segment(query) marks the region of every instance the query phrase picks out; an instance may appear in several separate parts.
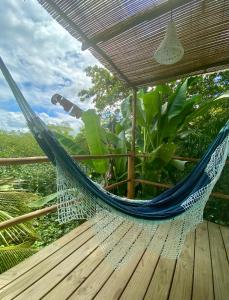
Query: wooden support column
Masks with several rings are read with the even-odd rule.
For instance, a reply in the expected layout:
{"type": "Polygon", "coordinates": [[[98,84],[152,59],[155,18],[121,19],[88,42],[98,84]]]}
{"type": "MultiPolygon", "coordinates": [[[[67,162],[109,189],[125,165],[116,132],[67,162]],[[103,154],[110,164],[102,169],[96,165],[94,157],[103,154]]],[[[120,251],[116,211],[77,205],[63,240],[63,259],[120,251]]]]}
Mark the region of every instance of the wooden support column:
{"type": "Polygon", "coordinates": [[[127,198],[132,199],[134,198],[135,190],[135,154],[136,156],[135,150],[136,130],[136,109],[137,93],[137,89],[135,88],[133,89],[132,106],[132,133],[131,152],[129,153],[128,162],[128,179],[127,194],[127,198]]]}

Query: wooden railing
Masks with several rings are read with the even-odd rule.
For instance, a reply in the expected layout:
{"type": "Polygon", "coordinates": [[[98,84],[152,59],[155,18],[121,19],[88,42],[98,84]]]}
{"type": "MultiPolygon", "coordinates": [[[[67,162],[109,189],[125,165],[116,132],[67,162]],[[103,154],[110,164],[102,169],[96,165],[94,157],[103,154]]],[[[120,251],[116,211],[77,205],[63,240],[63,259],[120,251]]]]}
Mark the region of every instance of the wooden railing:
{"type": "MultiPolygon", "coordinates": [[[[135,179],[135,175],[133,171],[133,160],[137,157],[144,157],[146,158],[150,156],[146,154],[137,154],[130,153],[126,154],[119,154],[97,155],[77,155],[71,156],[76,160],[82,161],[86,160],[109,159],[113,158],[116,159],[122,157],[128,157],[128,174],[127,179],[120,181],[110,185],[103,187],[107,190],[111,190],[128,182],[128,188],[132,188],[128,193],[129,195],[133,193],[133,187],[137,183],[146,184],[154,186],[158,188],[169,188],[173,186],[171,184],[154,182],[142,179],[135,179]],[[130,181],[132,185],[129,185],[130,181]]],[[[22,223],[49,213],[57,211],[57,205],[52,205],[52,206],[37,210],[24,215],[19,216],[0,223],[0,230],[22,223]]],[[[0,158],[0,166],[19,165],[27,164],[44,163],[48,163],[49,161],[47,157],[25,157],[23,158],[0,158]]],[[[194,163],[200,159],[186,157],[174,156],[173,158],[194,163]]],[[[211,195],[222,199],[229,200],[229,195],[217,192],[213,192],[211,195]]],[[[229,164],[229,161],[226,161],[226,164],[229,164]]]]}
{"type": "MultiPolygon", "coordinates": [[[[13,158],[0,158],[0,166],[15,165],[33,164],[38,163],[49,163],[49,159],[45,156],[40,156],[38,157],[33,157],[13,158]]],[[[108,155],[73,155],[72,158],[73,158],[80,161],[89,160],[108,159],[113,158],[127,157],[129,155],[127,154],[110,154],[108,155]]]]}

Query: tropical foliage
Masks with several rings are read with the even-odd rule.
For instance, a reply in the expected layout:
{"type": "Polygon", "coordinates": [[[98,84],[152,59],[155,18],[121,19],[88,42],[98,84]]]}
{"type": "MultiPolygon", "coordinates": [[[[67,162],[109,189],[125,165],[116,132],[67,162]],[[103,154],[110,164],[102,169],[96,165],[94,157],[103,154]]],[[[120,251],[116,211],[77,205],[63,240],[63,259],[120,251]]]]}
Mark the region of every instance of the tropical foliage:
{"type": "MultiPolygon", "coordinates": [[[[0,231],[0,273],[1,273],[15,265],[27,257],[31,255],[36,252],[36,249],[32,248],[32,245],[37,238],[37,235],[32,225],[28,221],[27,223],[15,225],[11,227],[4,229],[0,231]]],[[[36,195],[22,191],[17,189],[17,185],[21,183],[9,178],[0,180],[0,222],[4,222],[24,213],[29,212],[29,202],[38,199],[36,195]]]]}
{"type": "Polygon", "coordinates": [[[85,69],[86,75],[90,77],[92,82],[92,87],[86,90],[82,90],[79,94],[81,101],[85,101],[92,100],[99,112],[104,112],[104,109],[113,107],[114,104],[118,103],[128,96],[131,90],[125,86],[125,85],[106,69],[102,67],[96,66],[90,66],[85,69]]]}
{"type": "MultiPolygon", "coordinates": [[[[207,114],[210,110],[226,103],[228,99],[228,93],[219,96],[214,99],[206,97],[203,102],[202,97],[196,92],[194,87],[199,84],[199,77],[190,78],[175,84],[168,84],[160,85],[148,91],[140,90],[137,95],[137,142],[136,144],[138,153],[148,153],[149,157],[142,162],[139,161],[137,173],[143,178],[157,181],[166,174],[174,182],[174,168],[180,170],[184,170],[185,162],[172,159],[176,152],[179,140],[187,139],[189,135],[193,133],[193,127],[192,123],[202,116],[207,114]]],[[[129,148],[131,121],[130,117],[131,113],[131,96],[129,96],[121,102],[121,113],[116,112],[112,115],[109,115],[109,122],[104,122],[105,118],[98,115],[95,110],[90,110],[82,112],[81,116],[85,126],[85,137],[90,154],[95,155],[99,155],[111,153],[126,153],[129,148]]],[[[93,162],[94,171],[105,176],[105,181],[115,179],[120,179],[126,175],[126,160],[120,159],[115,161],[99,160],[93,162]]],[[[148,187],[144,187],[144,197],[152,196],[153,189],[148,187]]],[[[211,94],[217,94],[215,89],[211,94]]],[[[74,141],[72,147],[74,147],[74,141]]]]}

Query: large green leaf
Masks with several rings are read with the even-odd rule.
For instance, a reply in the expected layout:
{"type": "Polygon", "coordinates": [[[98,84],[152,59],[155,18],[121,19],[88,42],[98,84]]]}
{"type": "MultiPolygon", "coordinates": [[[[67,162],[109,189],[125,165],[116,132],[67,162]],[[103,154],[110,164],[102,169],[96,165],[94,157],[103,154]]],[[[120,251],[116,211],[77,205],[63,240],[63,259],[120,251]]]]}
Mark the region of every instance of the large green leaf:
{"type": "MultiPolygon", "coordinates": [[[[86,139],[85,140],[82,134],[82,139],[78,140],[77,141],[77,137],[79,137],[79,135],[75,138],[74,138],[70,136],[66,136],[66,135],[62,133],[57,132],[55,133],[57,137],[59,142],[72,154],[77,155],[82,155],[89,154],[89,152],[87,144],[86,139]]],[[[90,160],[86,160],[82,163],[85,165],[91,168],[94,168],[93,162],[90,160]]]]}
{"type": "Polygon", "coordinates": [[[59,142],[63,144],[67,149],[67,150],[71,152],[71,153],[78,154],[81,152],[81,145],[76,144],[76,142],[75,142],[73,137],[67,136],[61,133],[57,133],[56,131],[55,135],[57,136],[59,142]]]}
{"type": "Polygon", "coordinates": [[[162,144],[158,151],[157,157],[158,156],[164,163],[168,163],[171,159],[174,154],[176,149],[176,145],[173,143],[165,143],[167,144],[162,144]]]}
{"type": "Polygon", "coordinates": [[[156,159],[157,157],[158,159],[160,149],[163,145],[161,143],[161,145],[149,153],[149,160],[152,161],[156,159]]]}
{"type": "Polygon", "coordinates": [[[188,161],[183,161],[176,159],[172,159],[170,162],[174,167],[181,171],[184,171],[185,167],[185,166],[188,161]]]}
{"type": "MultiPolygon", "coordinates": [[[[144,127],[145,125],[146,127],[146,118],[145,111],[143,109],[141,101],[138,99],[137,98],[136,107],[136,120],[137,124],[144,127]]],[[[130,119],[130,114],[129,117],[130,119]]]]}
{"type": "Polygon", "coordinates": [[[42,207],[48,203],[56,199],[57,197],[57,192],[52,194],[51,194],[47,196],[41,198],[37,200],[30,203],[29,206],[29,207],[34,208],[38,208],[42,207]]]}
{"type": "Polygon", "coordinates": [[[173,143],[164,143],[159,146],[153,151],[149,153],[149,159],[151,162],[158,158],[164,163],[168,163],[171,159],[175,152],[177,146],[173,143]]]}
{"type": "MultiPolygon", "coordinates": [[[[99,117],[96,113],[95,110],[88,110],[82,114],[82,119],[84,123],[85,127],[85,134],[88,145],[90,152],[91,155],[103,155],[108,154],[107,142],[106,135],[104,128],[101,126],[99,117]]],[[[107,172],[108,168],[108,161],[104,159],[100,159],[102,160],[94,160],[93,163],[95,169],[97,173],[103,174],[107,172]]]]}
{"type": "MultiPolygon", "coordinates": [[[[123,154],[127,153],[127,141],[126,143],[125,133],[122,131],[119,135],[119,140],[117,144],[117,149],[116,153],[123,154]]],[[[127,166],[127,157],[123,157],[115,160],[115,163],[117,174],[119,174],[119,176],[123,176],[121,175],[126,172],[127,166]]]]}
{"type": "Polygon", "coordinates": [[[193,112],[195,103],[199,101],[199,96],[194,96],[190,99],[185,101],[183,107],[177,115],[169,120],[167,120],[167,124],[163,128],[161,135],[162,138],[174,138],[177,134],[178,130],[183,126],[185,119],[185,118],[193,112]]]}
{"type": "Polygon", "coordinates": [[[110,132],[106,132],[106,138],[108,142],[108,144],[113,144],[115,147],[119,141],[119,138],[117,134],[110,132]]]}
{"type": "Polygon", "coordinates": [[[159,94],[157,90],[153,91],[151,91],[147,93],[142,96],[143,105],[146,118],[146,121],[147,125],[151,125],[154,117],[160,110],[160,104],[161,106],[160,98],[159,94]]]}
{"type": "Polygon", "coordinates": [[[167,84],[163,84],[161,85],[157,85],[155,89],[155,91],[159,93],[162,97],[164,97],[168,96],[172,94],[172,90],[167,84]]]}
{"type": "Polygon", "coordinates": [[[178,86],[176,91],[172,97],[170,97],[168,109],[168,118],[169,120],[178,115],[182,110],[185,103],[187,90],[188,84],[188,79],[186,79],[182,84],[178,86]]]}
{"type": "Polygon", "coordinates": [[[130,96],[128,97],[122,101],[121,106],[121,112],[123,117],[125,118],[130,116],[131,112],[131,98],[130,96]]]}

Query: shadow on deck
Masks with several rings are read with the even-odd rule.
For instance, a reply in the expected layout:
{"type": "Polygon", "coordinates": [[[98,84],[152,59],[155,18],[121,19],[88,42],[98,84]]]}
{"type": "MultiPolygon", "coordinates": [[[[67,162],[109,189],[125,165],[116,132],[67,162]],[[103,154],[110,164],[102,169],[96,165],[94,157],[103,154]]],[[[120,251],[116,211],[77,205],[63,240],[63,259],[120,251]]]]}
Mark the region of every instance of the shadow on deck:
{"type": "Polygon", "coordinates": [[[205,300],[215,299],[224,300],[229,299],[229,228],[210,223],[204,222],[192,233],[187,238],[182,254],[178,260],[170,260],[151,253],[147,250],[134,256],[133,259],[114,270],[112,266],[104,259],[104,254],[98,246],[98,242],[92,229],[93,221],[88,221],[15,267],[0,275],[0,299],[21,299],[25,300],[48,299],[60,300],[65,299],[95,299],[99,300],[122,299],[136,300],[145,299],[156,300],[165,299],[184,300],[188,299],[205,300]]]}

